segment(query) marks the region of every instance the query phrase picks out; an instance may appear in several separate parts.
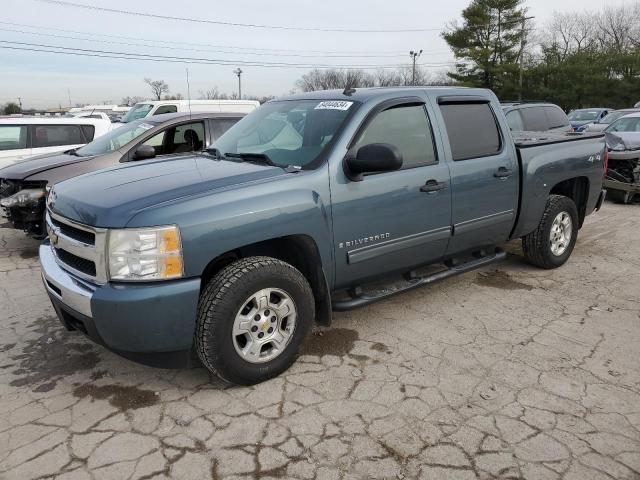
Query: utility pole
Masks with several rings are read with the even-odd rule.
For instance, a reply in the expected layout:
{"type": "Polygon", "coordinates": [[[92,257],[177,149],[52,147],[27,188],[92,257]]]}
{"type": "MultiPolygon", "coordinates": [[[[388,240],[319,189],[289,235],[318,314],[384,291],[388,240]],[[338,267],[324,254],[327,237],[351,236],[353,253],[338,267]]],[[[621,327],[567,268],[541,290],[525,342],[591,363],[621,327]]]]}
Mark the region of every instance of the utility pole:
{"type": "Polygon", "coordinates": [[[68,87],[68,93],[69,107],[72,108],[72,104],[70,90],[68,87]]]}
{"type": "Polygon", "coordinates": [[[412,59],[412,65],[413,63],[412,70],[412,80],[411,85],[415,87],[416,67],[416,59],[422,54],[423,50],[421,49],[418,51],[413,51],[413,50],[409,52],[410,56],[412,59]]]}
{"type": "Polygon", "coordinates": [[[521,21],[521,43],[520,47],[519,70],[519,87],[518,100],[522,102],[523,81],[524,59],[524,53],[526,42],[526,21],[536,17],[530,16],[532,17],[523,17],[521,21]]]}
{"type": "Polygon", "coordinates": [[[241,74],[243,73],[242,69],[238,67],[237,69],[232,72],[237,75],[238,79],[238,99],[240,99],[242,98],[241,91],[241,74]]]}
{"type": "Polygon", "coordinates": [[[17,97],[19,104],[21,111],[22,109],[22,102],[21,97],[17,97]]]}

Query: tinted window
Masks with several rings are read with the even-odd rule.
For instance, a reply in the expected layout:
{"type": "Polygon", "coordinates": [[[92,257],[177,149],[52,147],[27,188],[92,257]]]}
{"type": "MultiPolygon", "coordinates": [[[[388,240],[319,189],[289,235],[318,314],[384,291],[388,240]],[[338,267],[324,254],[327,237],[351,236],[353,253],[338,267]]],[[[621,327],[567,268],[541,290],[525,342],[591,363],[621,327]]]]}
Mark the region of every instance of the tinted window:
{"type": "Polygon", "coordinates": [[[236,123],[241,119],[239,118],[225,118],[223,119],[218,119],[212,120],[213,132],[215,138],[218,138],[224,134],[228,130],[236,123]]]}
{"type": "Polygon", "coordinates": [[[189,152],[202,150],[205,144],[204,125],[201,121],[169,128],[155,135],[146,141],[143,145],[148,145],[154,147],[156,155],[163,155],[189,152]]]}
{"type": "Polygon", "coordinates": [[[512,110],[506,114],[507,123],[512,131],[521,131],[525,130],[523,121],[521,116],[518,110],[512,110]]]}
{"type": "Polygon", "coordinates": [[[83,139],[81,133],[80,126],[76,125],[38,125],[34,127],[33,148],[84,144],[86,143],[83,139]]]}
{"type": "Polygon", "coordinates": [[[444,119],[454,161],[493,155],[499,152],[501,148],[501,140],[496,120],[488,102],[479,104],[446,104],[440,106],[444,119]]]}
{"type": "Polygon", "coordinates": [[[157,115],[169,113],[173,113],[177,112],[177,107],[174,105],[167,105],[163,106],[160,106],[153,115],[157,115]]]}
{"type": "Polygon", "coordinates": [[[532,131],[545,131],[549,130],[547,117],[542,107],[528,107],[520,109],[520,112],[525,126],[525,130],[532,131]]]}
{"type": "Polygon", "coordinates": [[[430,124],[423,105],[412,106],[399,106],[378,113],[369,124],[355,146],[356,149],[365,145],[376,143],[385,143],[393,145],[399,149],[403,158],[403,168],[409,168],[437,163],[434,148],[430,124]]]}
{"type": "Polygon", "coordinates": [[[0,151],[4,150],[27,149],[27,126],[0,126],[0,151]]]}
{"type": "Polygon", "coordinates": [[[544,107],[544,110],[547,116],[549,127],[551,129],[559,128],[567,126],[570,124],[569,120],[566,114],[558,107],[552,106],[544,107]]]}
{"type": "Polygon", "coordinates": [[[90,142],[93,140],[95,133],[95,127],[92,125],[82,125],[81,128],[84,135],[85,139],[86,142],[90,142]]]}

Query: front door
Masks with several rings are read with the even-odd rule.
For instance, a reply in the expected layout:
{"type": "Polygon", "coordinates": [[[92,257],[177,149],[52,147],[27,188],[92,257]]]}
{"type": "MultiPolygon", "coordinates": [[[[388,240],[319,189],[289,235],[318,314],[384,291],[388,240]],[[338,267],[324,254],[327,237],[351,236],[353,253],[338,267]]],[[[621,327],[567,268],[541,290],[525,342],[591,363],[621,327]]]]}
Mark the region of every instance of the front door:
{"type": "Polygon", "coordinates": [[[451,233],[451,194],[448,165],[439,159],[427,108],[423,102],[414,99],[398,104],[379,106],[365,121],[366,127],[362,127],[349,152],[356,152],[358,148],[371,143],[388,143],[398,148],[403,157],[403,166],[401,170],[365,175],[363,181],[355,182],[349,180],[339,172],[331,187],[335,251],[336,255],[336,289],[353,286],[384,273],[399,271],[437,259],[444,254],[451,233]]]}
{"type": "Polygon", "coordinates": [[[450,147],[451,163],[452,211],[453,235],[447,251],[448,255],[478,247],[493,245],[507,241],[515,220],[518,199],[519,179],[519,168],[512,142],[501,135],[500,131],[508,131],[506,124],[500,127],[489,100],[464,101],[461,97],[456,97],[449,102],[446,97],[439,99],[439,107],[443,117],[450,147]]]}

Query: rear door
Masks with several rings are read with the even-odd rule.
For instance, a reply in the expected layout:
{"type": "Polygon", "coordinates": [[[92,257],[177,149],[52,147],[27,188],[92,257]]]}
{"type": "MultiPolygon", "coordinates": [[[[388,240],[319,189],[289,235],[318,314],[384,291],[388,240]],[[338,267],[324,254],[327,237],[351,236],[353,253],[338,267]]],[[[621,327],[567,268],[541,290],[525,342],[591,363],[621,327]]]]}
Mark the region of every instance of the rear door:
{"type": "Polygon", "coordinates": [[[503,135],[506,128],[506,123],[500,124],[490,101],[482,97],[458,96],[454,97],[442,97],[438,99],[439,108],[445,124],[449,147],[451,177],[453,234],[447,250],[449,255],[481,246],[495,245],[508,239],[515,217],[517,205],[519,182],[518,166],[512,141],[503,135]]]}

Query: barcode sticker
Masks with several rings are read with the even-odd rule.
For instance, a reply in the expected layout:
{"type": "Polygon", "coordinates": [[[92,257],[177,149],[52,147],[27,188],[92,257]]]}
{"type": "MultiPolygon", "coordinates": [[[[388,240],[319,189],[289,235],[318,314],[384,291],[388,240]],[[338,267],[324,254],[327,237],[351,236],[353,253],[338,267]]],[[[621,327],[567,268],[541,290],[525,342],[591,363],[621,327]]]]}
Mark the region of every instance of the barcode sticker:
{"type": "Polygon", "coordinates": [[[340,101],[337,100],[333,101],[324,101],[319,103],[314,109],[321,110],[341,110],[345,111],[349,109],[353,102],[349,101],[340,101]]]}

